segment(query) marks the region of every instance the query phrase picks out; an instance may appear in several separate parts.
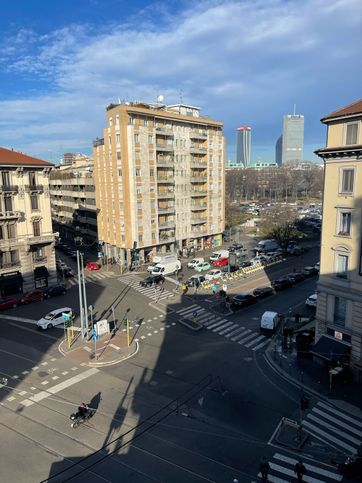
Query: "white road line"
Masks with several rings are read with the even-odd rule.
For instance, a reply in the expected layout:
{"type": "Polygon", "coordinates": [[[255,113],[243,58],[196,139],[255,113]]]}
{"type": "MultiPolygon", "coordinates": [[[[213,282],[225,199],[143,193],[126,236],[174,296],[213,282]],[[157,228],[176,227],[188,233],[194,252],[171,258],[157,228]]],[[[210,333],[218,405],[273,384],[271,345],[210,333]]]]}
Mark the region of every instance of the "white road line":
{"type": "Polygon", "coordinates": [[[230,337],[239,333],[244,330],[245,330],[245,327],[242,327],[238,326],[238,329],[237,329],[230,333],[225,336],[226,338],[230,338],[230,337]]]}
{"type": "Polygon", "coordinates": [[[236,336],[230,339],[233,341],[238,341],[240,337],[244,336],[246,334],[250,333],[251,331],[252,330],[248,329],[246,330],[240,334],[239,334],[236,336]]]}
{"type": "Polygon", "coordinates": [[[226,323],[224,322],[228,322],[228,320],[226,319],[218,319],[215,323],[211,323],[213,324],[207,326],[208,331],[209,330],[214,328],[220,325],[226,323]]]}
{"type": "Polygon", "coordinates": [[[252,341],[245,345],[245,347],[249,348],[250,347],[255,344],[255,343],[260,342],[260,341],[265,339],[265,336],[263,335],[259,335],[259,337],[258,337],[252,341]]]}
{"type": "MultiPolygon", "coordinates": [[[[341,427],[350,431],[358,436],[362,437],[362,431],[360,431],[352,426],[347,424],[332,416],[320,410],[316,407],[314,407],[311,411],[334,423],[341,427]]],[[[357,424],[359,423],[357,422],[353,422],[357,424]]]]}
{"type": "Polygon", "coordinates": [[[252,349],[254,351],[255,351],[261,348],[266,345],[270,342],[270,339],[266,338],[266,340],[257,346],[252,349]]]}
{"type": "Polygon", "coordinates": [[[336,427],[322,420],[316,416],[315,416],[311,413],[307,414],[307,419],[315,422],[321,426],[339,435],[343,438],[358,446],[361,442],[361,440],[354,437],[343,432],[340,428],[336,428],[336,427]]]}
{"type": "Polygon", "coordinates": [[[348,421],[356,425],[357,427],[362,428],[362,421],[356,418],[353,418],[338,410],[322,402],[320,402],[316,405],[322,407],[329,411],[333,413],[334,415],[339,416],[348,421]]]}
{"type": "Polygon", "coordinates": [[[27,395],[27,391],[20,391],[19,394],[21,396],[25,395],[26,393],[27,395]]]}
{"type": "Polygon", "coordinates": [[[109,346],[117,350],[120,350],[120,347],[114,344],[109,344],[109,346]]]}
{"type": "MultiPolygon", "coordinates": [[[[275,483],[290,483],[290,480],[286,480],[282,479],[270,474],[268,474],[268,482],[275,483]]],[[[258,476],[261,480],[262,478],[262,476],[260,472],[258,475],[258,476]]]]}
{"type": "Polygon", "coordinates": [[[353,454],[357,453],[356,448],[355,448],[346,443],[345,443],[337,438],[334,437],[328,433],[327,433],[318,427],[312,424],[305,420],[304,420],[302,424],[302,426],[320,439],[328,441],[330,441],[336,445],[343,448],[353,454]]]}
{"type": "Polygon", "coordinates": [[[22,405],[27,407],[46,398],[50,397],[50,395],[56,394],[64,389],[69,387],[97,373],[99,369],[93,368],[88,370],[56,385],[50,388],[46,391],[43,391],[35,395],[28,399],[23,400],[21,403],[22,405]]]}
{"type": "MultiPolygon", "coordinates": [[[[287,468],[281,466],[272,462],[269,462],[270,467],[274,470],[279,472],[285,475],[295,478],[296,474],[295,476],[294,470],[287,468]]],[[[325,483],[325,482],[316,478],[311,477],[307,475],[303,475],[303,481],[310,483],[325,483]]],[[[270,479],[269,476],[268,474],[268,479],[270,479]]]]}
{"type": "Polygon", "coordinates": [[[221,332],[219,332],[219,335],[224,335],[236,328],[238,325],[239,324],[234,324],[231,322],[232,325],[226,329],[221,332]]]}
{"type": "MultiPolygon", "coordinates": [[[[335,480],[340,481],[342,480],[343,476],[337,473],[332,472],[315,466],[304,462],[304,464],[307,470],[324,476],[335,480]]],[[[294,465],[296,464],[298,460],[296,459],[291,458],[287,456],[277,453],[272,457],[275,459],[294,465]]]]}
{"type": "Polygon", "coordinates": [[[226,328],[233,324],[233,322],[230,322],[230,321],[225,324],[219,327],[214,328],[212,331],[212,332],[216,332],[217,334],[221,329],[222,331],[226,328]]]}
{"type": "Polygon", "coordinates": [[[181,314],[186,311],[186,312],[193,308],[197,307],[198,308],[202,308],[199,305],[195,304],[194,304],[190,306],[189,307],[180,309],[177,311],[176,312],[177,314],[181,314]]]}
{"type": "Polygon", "coordinates": [[[12,401],[16,399],[15,397],[11,396],[7,398],[7,401],[11,402],[12,401]]]}
{"type": "Polygon", "coordinates": [[[257,336],[257,334],[253,332],[254,333],[252,333],[240,340],[238,340],[238,344],[243,344],[247,341],[248,341],[256,336],[257,336]]]}

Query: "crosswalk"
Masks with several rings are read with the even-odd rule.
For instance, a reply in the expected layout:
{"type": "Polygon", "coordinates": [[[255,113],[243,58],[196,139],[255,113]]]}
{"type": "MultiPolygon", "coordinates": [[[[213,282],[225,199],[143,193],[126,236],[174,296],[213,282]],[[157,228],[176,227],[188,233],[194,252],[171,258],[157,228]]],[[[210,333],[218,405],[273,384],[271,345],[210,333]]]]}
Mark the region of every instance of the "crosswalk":
{"type": "Polygon", "coordinates": [[[308,413],[302,423],[304,429],[313,436],[347,454],[356,454],[362,442],[362,419],[334,407],[325,402],[319,401],[308,413]]]}
{"type": "Polygon", "coordinates": [[[164,289],[163,285],[158,285],[154,287],[153,286],[149,287],[142,287],[140,284],[141,278],[136,275],[130,275],[124,276],[118,279],[121,282],[131,287],[135,290],[141,293],[145,296],[157,302],[164,299],[168,299],[174,297],[173,293],[165,289],[164,289]]]}
{"type": "Polygon", "coordinates": [[[196,303],[190,306],[176,311],[176,314],[185,319],[195,320],[212,332],[224,337],[225,338],[251,349],[252,351],[256,351],[267,345],[270,339],[261,334],[241,326],[238,324],[208,311],[196,303]]]}
{"type": "MultiPolygon", "coordinates": [[[[96,272],[98,273],[93,273],[88,275],[84,277],[86,283],[89,282],[98,282],[105,279],[114,277],[114,272],[96,272]]],[[[72,278],[68,278],[66,282],[67,286],[71,287],[72,286],[78,285],[78,278],[77,276],[72,278]]]]}
{"type": "MultiPolygon", "coordinates": [[[[296,482],[296,475],[294,471],[294,467],[298,460],[289,456],[279,453],[275,453],[269,462],[270,472],[269,470],[267,481],[274,483],[281,483],[296,482]]],[[[304,460],[302,461],[306,469],[306,473],[303,478],[303,481],[309,483],[328,483],[341,481],[343,477],[338,472],[336,468],[316,462],[310,463],[304,460]]],[[[262,477],[261,473],[258,473],[258,479],[262,477]]]]}

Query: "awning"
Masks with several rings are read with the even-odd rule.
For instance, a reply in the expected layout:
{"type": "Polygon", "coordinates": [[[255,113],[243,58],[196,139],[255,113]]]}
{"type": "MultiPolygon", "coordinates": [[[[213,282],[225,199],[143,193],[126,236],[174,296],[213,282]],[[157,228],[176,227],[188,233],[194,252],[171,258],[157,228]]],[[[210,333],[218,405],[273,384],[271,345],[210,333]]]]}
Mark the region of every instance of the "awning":
{"type": "Polygon", "coordinates": [[[45,278],[49,277],[49,274],[47,268],[44,266],[40,266],[42,267],[36,267],[34,271],[34,278],[36,279],[45,278]]]}
{"type": "Polygon", "coordinates": [[[331,338],[324,336],[322,336],[317,343],[312,347],[311,353],[316,355],[324,359],[329,361],[341,358],[343,356],[347,355],[350,351],[350,346],[331,338]]]}
{"type": "Polygon", "coordinates": [[[21,274],[19,273],[15,273],[17,274],[14,274],[6,276],[1,276],[0,279],[0,287],[2,288],[7,286],[14,285],[18,284],[18,285],[23,283],[23,278],[21,274]]]}

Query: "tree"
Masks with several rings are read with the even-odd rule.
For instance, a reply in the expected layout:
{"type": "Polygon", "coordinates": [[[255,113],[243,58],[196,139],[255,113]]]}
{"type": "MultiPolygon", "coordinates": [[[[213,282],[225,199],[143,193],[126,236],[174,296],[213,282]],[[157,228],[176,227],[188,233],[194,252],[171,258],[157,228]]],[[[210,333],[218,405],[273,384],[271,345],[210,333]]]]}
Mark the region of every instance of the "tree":
{"type": "Polygon", "coordinates": [[[297,211],[293,208],[287,205],[273,207],[266,212],[259,225],[262,234],[268,238],[272,238],[276,240],[282,249],[285,254],[290,241],[300,234],[299,233],[295,225],[297,218],[297,211]]]}

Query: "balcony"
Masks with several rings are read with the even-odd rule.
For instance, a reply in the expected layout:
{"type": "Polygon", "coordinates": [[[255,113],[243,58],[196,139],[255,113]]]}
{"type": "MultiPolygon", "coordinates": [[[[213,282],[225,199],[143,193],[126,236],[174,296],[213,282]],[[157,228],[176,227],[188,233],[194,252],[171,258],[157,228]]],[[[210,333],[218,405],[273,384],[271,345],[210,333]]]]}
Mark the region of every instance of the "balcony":
{"type": "Polygon", "coordinates": [[[191,183],[203,183],[207,181],[207,176],[205,175],[202,175],[198,176],[192,176],[191,179],[191,183]]]}
{"type": "Polygon", "coordinates": [[[191,146],[190,149],[190,153],[197,154],[206,154],[207,152],[207,148],[196,146],[191,146]]]}
{"type": "Polygon", "coordinates": [[[18,220],[21,216],[21,212],[17,211],[0,211],[0,220],[7,220],[16,219],[18,220]]]}
{"type": "Polygon", "coordinates": [[[5,263],[0,264],[0,271],[12,269],[19,268],[21,267],[21,263],[19,259],[18,261],[16,261],[5,263]]]}
{"type": "Polygon", "coordinates": [[[203,139],[203,140],[207,139],[207,131],[205,130],[199,130],[201,131],[196,130],[192,130],[190,134],[190,138],[193,139],[203,139]]]}
{"type": "Polygon", "coordinates": [[[169,156],[165,157],[158,157],[157,160],[157,166],[160,167],[174,167],[174,157],[172,156],[169,156]]]}
{"type": "Polygon", "coordinates": [[[169,176],[157,175],[157,183],[162,184],[175,184],[175,180],[173,176],[169,176]]]}
{"type": "Polygon", "coordinates": [[[28,192],[36,192],[41,193],[45,190],[44,189],[43,185],[25,185],[25,191],[28,192]]]}
{"type": "Polygon", "coordinates": [[[175,228],[175,221],[173,220],[165,220],[167,221],[159,222],[158,227],[159,225],[159,229],[168,229],[175,228]]]}
{"type": "Polygon", "coordinates": [[[191,205],[191,211],[198,211],[207,209],[207,204],[195,204],[191,205]]]}
{"type": "Polygon", "coordinates": [[[165,192],[160,191],[157,193],[158,197],[158,198],[167,199],[173,199],[175,195],[175,192],[173,191],[163,191],[165,192]]]}
{"type": "Polygon", "coordinates": [[[175,213],[175,206],[170,206],[168,207],[158,207],[158,213],[161,214],[170,214],[175,213]]]}
{"type": "Polygon", "coordinates": [[[203,191],[193,190],[191,192],[191,197],[203,197],[207,196],[207,191],[203,191]]]}
{"type": "Polygon", "coordinates": [[[40,244],[48,244],[54,242],[55,238],[54,234],[49,234],[47,235],[36,235],[27,237],[27,240],[26,240],[29,245],[40,244]]]}
{"type": "Polygon", "coordinates": [[[159,238],[161,243],[171,243],[176,241],[174,240],[176,240],[174,235],[168,235],[160,234],[160,236],[159,238]]]}
{"type": "Polygon", "coordinates": [[[156,127],[156,129],[155,130],[157,135],[167,136],[174,137],[174,133],[172,129],[171,128],[163,127],[159,126],[161,127],[156,127]]]}
{"type": "Polygon", "coordinates": [[[18,193],[18,186],[6,185],[1,185],[0,188],[0,193],[18,193]]]}
{"type": "Polygon", "coordinates": [[[93,147],[103,146],[104,144],[104,138],[96,138],[93,142],[93,147]]]}
{"type": "Polygon", "coordinates": [[[190,164],[191,168],[200,168],[204,169],[207,168],[207,161],[203,160],[205,159],[200,157],[199,159],[195,159],[191,160],[190,164]]]}
{"type": "Polygon", "coordinates": [[[195,217],[191,219],[191,224],[193,225],[207,223],[207,217],[195,217]]]}
{"type": "Polygon", "coordinates": [[[172,144],[158,144],[157,142],[156,147],[156,151],[164,151],[169,152],[174,151],[174,148],[172,144]]]}
{"type": "Polygon", "coordinates": [[[41,256],[34,254],[33,255],[32,260],[34,265],[39,264],[43,264],[47,262],[47,257],[45,256],[41,256]]]}

